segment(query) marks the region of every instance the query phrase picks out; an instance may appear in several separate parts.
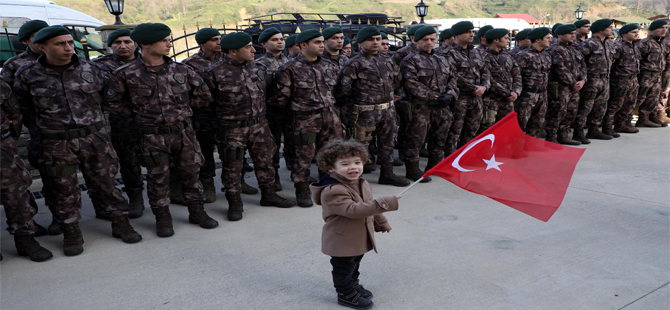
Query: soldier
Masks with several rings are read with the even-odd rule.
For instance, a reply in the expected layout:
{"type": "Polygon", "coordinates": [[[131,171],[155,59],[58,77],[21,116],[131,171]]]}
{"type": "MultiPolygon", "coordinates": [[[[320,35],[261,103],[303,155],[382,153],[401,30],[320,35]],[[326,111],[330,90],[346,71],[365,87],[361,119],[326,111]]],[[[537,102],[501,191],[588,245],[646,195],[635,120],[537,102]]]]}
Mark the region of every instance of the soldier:
{"type": "MultiPolygon", "coordinates": [[[[225,35],[221,41],[221,47],[226,53],[221,61],[213,65],[203,72],[203,76],[208,86],[212,91],[219,125],[217,136],[220,157],[223,164],[222,181],[229,205],[227,216],[228,220],[235,221],[242,219],[243,205],[240,194],[241,188],[240,176],[243,168],[242,160],[246,149],[248,149],[253,161],[258,182],[262,194],[260,206],[276,206],[284,209],[296,204],[275,194],[275,169],[271,166],[276,147],[266,117],[266,90],[271,77],[262,61],[254,62],[254,49],[251,42],[252,38],[244,32],[235,32],[225,35]]],[[[265,43],[276,37],[284,39],[274,27],[261,34],[259,40],[265,43]]],[[[276,46],[267,50],[271,53],[276,46]]],[[[273,53],[271,57],[276,57],[273,53]]]]}
{"type": "Polygon", "coordinates": [[[670,106],[668,98],[670,93],[670,31],[667,31],[665,37],[662,41],[666,55],[666,67],[663,74],[661,86],[662,86],[661,93],[661,108],[658,112],[658,119],[662,122],[666,123],[670,123],[670,119],[668,116],[670,112],[670,106]]]}
{"type": "Polygon", "coordinates": [[[0,203],[4,206],[9,233],[14,236],[14,240],[17,251],[20,256],[28,256],[32,261],[39,262],[45,261],[53,257],[52,253],[37,242],[34,238],[36,225],[32,219],[37,210],[30,206],[28,188],[32,182],[30,173],[26,167],[24,161],[20,158],[15,139],[17,135],[12,133],[11,124],[12,120],[20,120],[19,108],[15,100],[11,97],[11,89],[5,81],[0,79],[0,122],[1,137],[0,150],[0,203]]]}
{"type": "MultiPolygon", "coordinates": [[[[274,85],[276,71],[282,65],[290,60],[282,54],[284,47],[284,38],[281,32],[273,27],[271,27],[264,30],[259,36],[258,41],[266,50],[266,54],[255,61],[261,64],[265,68],[266,74],[267,85],[274,85]]],[[[268,111],[267,116],[268,124],[276,145],[275,152],[272,159],[272,164],[274,168],[274,178],[275,189],[278,191],[282,190],[279,174],[280,161],[279,148],[285,128],[286,116],[283,109],[273,105],[269,104],[266,107],[268,111]]],[[[291,160],[290,156],[285,156],[294,153],[286,143],[284,149],[285,159],[287,162],[287,166],[290,166],[291,160]]],[[[266,99],[270,99],[269,94],[266,99]]]]}
{"type": "Polygon", "coordinates": [[[409,39],[409,43],[404,47],[398,50],[393,54],[392,59],[396,64],[400,65],[402,60],[408,55],[416,51],[416,47],[414,43],[414,35],[416,31],[425,25],[417,25],[407,29],[406,33],[409,39]]]}
{"type": "Polygon", "coordinates": [[[452,45],[454,41],[454,37],[451,32],[450,28],[443,30],[440,34],[438,38],[440,46],[439,47],[435,49],[435,52],[439,54],[446,54],[447,49],[452,45]]]}
{"type": "Polygon", "coordinates": [[[554,32],[557,36],[558,42],[547,49],[552,58],[552,62],[548,86],[548,107],[546,117],[546,141],[570,145],[579,145],[582,143],[568,137],[569,128],[575,118],[579,103],[579,92],[586,82],[586,69],[583,56],[576,48],[574,41],[576,27],[572,24],[558,26],[554,32]]]}
{"type": "Polygon", "coordinates": [[[589,138],[593,139],[610,140],[613,136],[602,133],[599,128],[607,109],[607,102],[609,98],[609,74],[615,52],[613,44],[606,38],[613,32],[612,21],[608,19],[601,19],[596,21],[591,25],[592,37],[583,41],[579,44],[578,49],[584,56],[587,70],[587,81],[580,94],[580,101],[578,111],[573,124],[574,131],[573,139],[579,141],[583,144],[590,143],[589,138]],[[584,127],[588,122],[588,134],[584,137],[584,127]]]}
{"type": "Polygon", "coordinates": [[[387,34],[385,33],[381,33],[382,40],[381,43],[379,53],[384,56],[389,56],[388,52],[390,47],[389,39],[387,34]]]}
{"type": "Polygon", "coordinates": [[[476,47],[481,53],[485,52],[487,47],[488,47],[488,43],[485,37],[486,32],[494,28],[490,25],[486,25],[482,27],[477,31],[477,36],[480,40],[480,44],[476,47]]]}
{"type": "Polygon", "coordinates": [[[329,27],[324,29],[322,33],[325,40],[325,47],[323,53],[321,57],[335,64],[338,70],[345,65],[349,58],[342,52],[344,45],[344,35],[340,27],[329,27]]]}
{"type": "MultiPolygon", "coordinates": [[[[205,160],[199,172],[199,179],[203,187],[205,203],[211,203],[216,201],[216,191],[214,181],[216,174],[216,169],[214,155],[215,143],[213,138],[216,132],[218,121],[215,114],[214,106],[210,104],[204,107],[193,109],[193,127],[203,155],[205,160]]],[[[222,59],[223,55],[220,44],[221,42],[221,35],[218,30],[211,28],[203,28],[196,31],[195,38],[200,47],[198,53],[187,58],[181,62],[194,69],[197,73],[201,73],[211,65],[222,59]]],[[[183,193],[181,186],[181,181],[177,177],[177,172],[173,169],[170,174],[171,178],[170,190],[173,196],[182,196],[178,198],[183,199],[183,193]],[[177,190],[176,194],[173,190],[177,190]],[[177,194],[181,191],[181,195],[177,194]]]]}
{"type": "Polygon", "coordinates": [[[522,82],[520,70],[518,65],[512,56],[507,53],[506,48],[509,43],[509,34],[507,29],[498,28],[486,31],[485,38],[489,44],[485,54],[485,59],[491,74],[491,87],[486,93],[483,100],[485,111],[479,131],[481,133],[488,128],[514,110],[514,103],[521,93],[522,87],[522,82]]]}
{"type": "Polygon", "coordinates": [[[481,123],[483,115],[483,108],[482,95],[490,86],[490,72],[486,64],[483,54],[472,45],[475,34],[473,24],[468,21],[462,21],[453,25],[451,29],[452,33],[455,37],[455,41],[444,56],[455,68],[460,94],[457,99],[453,112],[453,121],[450,128],[445,152],[447,156],[452,153],[475,137],[481,123]]]}
{"type": "Polygon", "coordinates": [[[640,40],[637,44],[641,56],[640,67],[640,75],[638,76],[639,88],[636,105],[639,107],[638,112],[638,120],[635,127],[666,127],[668,124],[661,122],[658,118],[658,113],[654,111],[659,103],[663,71],[666,70],[666,63],[664,49],[661,40],[665,35],[668,29],[668,22],[663,20],[654,20],[649,27],[649,35],[644,39],[640,40]]]}
{"type": "Polygon", "coordinates": [[[354,102],[349,125],[353,138],[364,143],[368,148],[373,137],[373,132],[376,132],[379,155],[377,161],[381,166],[381,171],[378,183],[397,186],[406,186],[410,184],[408,180],[400,178],[393,173],[393,155],[394,139],[396,132],[396,116],[394,104],[394,92],[400,87],[401,79],[399,67],[388,58],[380,57],[379,50],[382,36],[376,26],[368,26],[359,30],[356,39],[362,49],[361,53],[353,57],[342,70],[336,92],[338,100],[342,98],[347,98],[354,102]]]}
{"type": "MultiPolygon", "coordinates": [[[[419,153],[428,135],[428,145],[429,159],[425,170],[429,170],[443,159],[446,139],[452,118],[452,114],[450,110],[459,94],[455,70],[447,59],[435,53],[433,48],[437,40],[437,34],[433,27],[427,26],[416,31],[414,37],[417,50],[406,57],[403,61],[401,67],[403,78],[403,86],[411,102],[410,114],[404,151],[404,156],[406,167],[406,178],[416,181],[421,178],[423,173],[419,168],[419,153]]],[[[432,179],[427,176],[421,182],[428,182],[432,179]]],[[[459,35],[461,29],[457,24],[455,28],[459,35]]]]}
{"type": "Polygon", "coordinates": [[[619,39],[614,43],[615,51],[615,60],[612,66],[610,80],[610,97],[608,102],[607,111],[603,120],[603,133],[614,136],[618,136],[618,132],[627,133],[637,133],[639,130],[631,125],[631,121],[633,117],[633,112],[636,107],[636,99],[639,86],[637,78],[640,71],[640,53],[635,43],[638,39],[639,31],[640,27],[636,24],[628,24],[620,28],[619,33],[619,39]]]}
{"type": "Polygon", "coordinates": [[[556,33],[556,29],[563,24],[559,23],[557,23],[553,25],[551,29],[552,40],[551,43],[552,46],[556,44],[558,44],[558,37],[556,33]]]}
{"type": "Polygon", "coordinates": [[[169,161],[173,161],[182,183],[189,213],[189,222],[205,228],[215,228],[219,223],[208,216],[203,207],[204,201],[202,185],[198,178],[200,168],[204,161],[196,135],[191,125],[192,108],[204,107],[211,102],[211,95],[208,88],[200,76],[190,67],[184,64],[174,62],[168,55],[172,46],[170,42],[170,28],[163,24],[143,23],[135,27],[130,36],[141,47],[141,56],[131,63],[116,70],[111,77],[106,95],[105,108],[114,113],[134,118],[138,124],[142,135],[137,149],[141,164],[147,168],[147,182],[149,203],[156,218],[156,232],[159,237],[168,237],[174,234],[171,215],[169,210],[170,196],[169,182],[170,178],[169,161]]]}
{"type": "Polygon", "coordinates": [[[574,23],[575,27],[577,28],[575,40],[576,45],[582,44],[580,43],[588,38],[588,34],[592,30],[590,29],[591,25],[590,21],[586,19],[582,19],[575,22],[574,23]]]}
{"type": "Polygon", "coordinates": [[[526,29],[519,31],[514,38],[516,40],[516,44],[514,48],[508,52],[512,57],[516,57],[517,54],[531,45],[531,41],[527,37],[528,33],[532,30],[530,29],[526,29]]]}
{"type": "Polygon", "coordinates": [[[128,202],[115,186],[114,180],[119,168],[117,155],[114,151],[108,133],[102,131],[104,120],[101,108],[102,102],[102,89],[105,83],[103,72],[97,66],[74,53],[74,41],[68,29],[62,26],[53,26],[43,28],[35,34],[33,40],[45,54],[41,56],[35,61],[22,66],[16,73],[14,87],[26,120],[36,125],[40,132],[41,165],[48,176],[47,181],[51,185],[54,205],[50,207],[64,235],[64,252],[67,257],[83,253],[83,238],[77,222],[81,219],[81,197],[76,170],[78,166],[88,182],[88,186],[94,190],[88,193],[103,205],[105,211],[112,221],[112,235],[128,243],[137,243],[143,238],[133,229],[128,220],[128,202]]]}
{"type": "Polygon", "coordinates": [[[516,60],[520,68],[522,77],[523,85],[522,93],[515,102],[515,110],[518,114],[518,121],[521,129],[527,134],[535,137],[539,137],[540,132],[543,127],[547,106],[547,90],[548,78],[551,66],[551,56],[545,49],[549,47],[551,42],[550,29],[546,27],[532,29],[528,36],[532,43],[531,47],[527,48],[516,55],[516,60]]]}
{"type": "Polygon", "coordinates": [[[347,56],[347,60],[352,57],[352,50],[351,39],[347,37],[344,37],[342,52],[347,56]]]}
{"type": "MultiPolygon", "coordinates": [[[[126,193],[130,202],[129,218],[137,218],[141,217],[145,208],[144,205],[143,194],[144,184],[141,167],[134,149],[139,137],[139,128],[132,118],[121,116],[112,113],[108,116],[111,129],[110,135],[112,144],[119,158],[120,170],[126,193]]],[[[111,54],[95,58],[93,62],[99,65],[103,68],[110,74],[115,70],[120,67],[135,60],[139,55],[136,44],[130,37],[131,30],[122,28],[114,31],[109,34],[106,42],[112,51],[111,54]]],[[[96,208],[96,217],[101,218],[105,218],[105,213],[96,208]]]]}
{"type": "Polygon", "coordinates": [[[288,141],[294,145],[294,163],[291,172],[291,178],[295,185],[297,202],[300,207],[309,207],[313,206],[308,181],[311,162],[315,155],[315,150],[331,139],[344,139],[344,127],[341,122],[334,107],[335,99],[332,93],[337,82],[338,67],[332,62],[320,57],[324,52],[324,38],[318,30],[311,29],[301,32],[296,39],[301,48],[301,55],[293,61],[286,63],[277,71],[276,82],[275,99],[268,102],[286,110],[289,116],[287,121],[288,127],[288,141]]]}
{"type": "Polygon", "coordinates": [[[295,43],[298,34],[294,34],[285,39],[285,47],[288,51],[288,56],[289,60],[291,60],[298,56],[300,53],[300,47],[299,45],[295,43]]]}

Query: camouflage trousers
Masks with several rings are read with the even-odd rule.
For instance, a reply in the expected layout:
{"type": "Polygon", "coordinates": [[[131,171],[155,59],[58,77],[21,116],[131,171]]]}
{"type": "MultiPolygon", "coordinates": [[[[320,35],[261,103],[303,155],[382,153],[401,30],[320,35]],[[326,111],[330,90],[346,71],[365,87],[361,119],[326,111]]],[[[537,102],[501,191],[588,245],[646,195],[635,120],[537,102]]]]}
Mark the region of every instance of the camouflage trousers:
{"type": "Polygon", "coordinates": [[[662,79],[661,99],[661,103],[664,107],[666,113],[667,113],[670,106],[669,104],[670,88],[670,71],[666,70],[662,79]]]}
{"type": "Polygon", "coordinates": [[[633,117],[633,113],[636,108],[637,93],[639,88],[638,82],[636,78],[616,81],[616,85],[610,85],[610,97],[608,103],[608,108],[605,116],[603,119],[603,125],[612,126],[614,123],[627,122],[631,121],[633,117]],[[617,93],[618,89],[626,89],[626,94],[622,96],[617,93]]]}
{"type": "MultiPolygon", "coordinates": [[[[275,169],[280,169],[280,147],[282,143],[282,136],[286,137],[287,130],[286,127],[287,117],[284,110],[268,105],[267,108],[267,112],[266,116],[268,121],[268,126],[276,144],[276,149],[273,157],[272,164],[275,169]]],[[[292,170],[293,162],[293,157],[294,151],[291,144],[287,143],[286,139],[284,139],[283,148],[283,152],[287,168],[292,170]]]]}
{"type": "Polygon", "coordinates": [[[216,166],[214,156],[214,152],[216,147],[216,143],[214,138],[216,134],[216,129],[218,124],[218,120],[215,116],[196,114],[194,114],[193,119],[194,120],[193,125],[196,135],[196,139],[198,140],[204,160],[203,164],[199,171],[199,179],[201,180],[214,178],[216,175],[216,166]]]}
{"type": "Polygon", "coordinates": [[[547,110],[547,92],[534,93],[525,91],[523,91],[519,98],[514,102],[515,110],[518,114],[518,122],[521,129],[527,134],[535,137],[539,137],[540,132],[544,127],[544,123],[547,110]]]}
{"type": "Polygon", "coordinates": [[[546,121],[545,128],[548,133],[567,132],[575,119],[579,104],[580,95],[580,91],[574,91],[571,86],[559,82],[558,86],[557,97],[549,99],[545,120],[546,121]]]}
{"type": "Polygon", "coordinates": [[[483,115],[480,126],[477,132],[477,135],[483,132],[512,111],[513,111],[513,103],[507,102],[506,98],[490,97],[484,97],[482,101],[483,101],[483,115]],[[504,113],[504,116],[499,116],[500,112],[504,113]]]}
{"type": "MultiPolygon", "coordinates": [[[[374,149],[378,152],[377,164],[384,166],[392,166],[393,160],[393,156],[394,138],[397,133],[395,105],[391,104],[387,109],[383,110],[362,111],[358,114],[358,118],[356,124],[364,133],[357,133],[357,129],[353,131],[355,139],[364,143],[369,150],[374,149]]],[[[350,116],[355,119],[355,113],[350,116]]]]}
{"type": "Polygon", "coordinates": [[[0,201],[4,207],[7,219],[8,231],[13,235],[29,235],[34,233],[35,229],[33,217],[38,211],[29,204],[30,199],[29,197],[28,188],[32,183],[31,175],[26,167],[24,162],[20,157],[14,138],[8,137],[1,140],[0,151],[0,201]]]}
{"type": "Polygon", "coordinates": [[[275,171],[272,165],[273,155],[276,149],[275,141],[270,131],[267,120],[248,127],[235,128],[227,130],[225,138],[226,145],[220,145],[219,149],[219,153],[223,166],[221,177],[224,190],[232,193],[241,192],[241,176],[243,171],[244,149],[248,150],[250,156],[254,164],[254,171],[260,188],[269,187],[274,185],[275,171]],[[236,152],[240,155],[236,158],[232,154],[236,152]]]}
{"type": "Polygon", "coordinates": [[[132,117],[110,114],[109,119],[111,130],[111,141],[119,159],[120,171],[123,182],[126,189],[137,190],[141,191],[144,187],[144,183],[141,166],[135,148],[139,142],[139,127],[132,117]]]}
{"type": "Polygon", "coordinates": [[[476,97],[469,95],[461,94],[457,100],[453,114],[453,120],[448,131],[448,137],[446,143],[445,155],[447,156],[456,151],[458,148],[472,140],[476,135],[483,117],[483,104],[482,97],[476,97]]]}
{"type": "Polygon", "coordinates": [[[181,181],[184,195],[184,199],[187,203],[192,202],[204,202],[203,189],[201,182],[199,180],[199,171],[204,162],[204,158],[202,154],[193,128],[189,125],[180,131],[167,134],[147,134],[143,136],[143,151],[168,154],[170,160],[152,167],[147,167],[147,178],[148,198],[152,209],[166,207],[170,205],[170,174],[176,172],[177,176],[181,181]],[[174,170],[170,170],[170,162],[174,163],[174,170]]]}
{"type": "Polygon", "coordinates": [[[636,101],[636,105],[639,107],[638,112],[641,115],[647,115],[647,116],[655,111],[660,99],[661,91],[661,76],[659,71],[659,74],[651,74],[641,73],[638,77],[639,87],[636,101]]]}
{"type": "Polygon", "coordinates": [[[83,137],[70,140],[42,140],[41,146],[42,150],[42,157],[45,161],[45,166],[53,168],[48,177],[53,197],[53,205],[49,206],[57,223],[74,223],[81,219],[81,193],[78,184],[78,178],[74,167],[78,166],[84,176],[92,200],[96,201],[104,212],[111,217],[127,214],[129,205],[119,189],[115,187],[115,177],[119,169],[119,161],[111,143],[109,135],[103,130],[83,137]]]}
{"type": "Polygon", "coordinates": [[[609,79],[589,76],[584,86],[580,91],[580,100],[577,114],[574,121],[573,126],[577,128],[582,128],[586,125],[593,126],[598,127],[601,123],[607,109],[607,103],[609,99],[609,79]]]}
{"type": "Polygon", "coordinates": [[[291,178],[294,183],[307,182],[310,176],[309,174],[311,162],[315,155],[316,150],[328,141],[336,139],[344,139],[345,135],[345,130],[344,126],[340,120],[334,107],[325,107],[321,113],[315,114],[303,114],[299,112],[295,115],[293,125],[295,132],[304,132],[317,135],[314,143],[304,144],[294,144],[294,163],[291,172],[291,178]]]}
{"type": "Polygon", "coordinates": [[[412,121],[407,124],[405,135],[406,138],[403,151],[405,161],[414,162],[419,160],[419,152],[423,147],[425,140],[429,141],[427,149],[431,158],[442,159],[444,156],[445,144],[450,133],[448,128],[452,127],[453,116],[449,108],[441,108],[436,105],[413,104],[412,113],[412,121]]]}

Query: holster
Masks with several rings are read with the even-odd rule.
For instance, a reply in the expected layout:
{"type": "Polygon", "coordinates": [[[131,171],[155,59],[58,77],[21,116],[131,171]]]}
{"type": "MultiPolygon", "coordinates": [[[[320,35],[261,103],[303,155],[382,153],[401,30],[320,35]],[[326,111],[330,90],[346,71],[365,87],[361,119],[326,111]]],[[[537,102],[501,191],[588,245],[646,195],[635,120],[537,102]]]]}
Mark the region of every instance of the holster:
{"type": "Polygon", "coordinates": [[[495,123],[496,118],[497,114],[497,110],[492,107],[491,106],[491,105],[495,105],[495,102],[491,102],[491,101],[490,97],[484,97],[483,99],[482,97],[484,115],[483,116],[481,122],[481,124],[491,124],[495,123]]]}
{"type": "Polygon", "coordinates": [[[316,142],[317,133],[312,133],[302,130],[304,131],[289,131],[287,137],[288,142],[292,144],[293,145],[307,145],[312,144],[316,142]]]}
{"type": "Polygon", "coordinates": [[[597,96],[597,91],[588,89],[584,90],[583,90],[580,95],[581,99],[591,100],[596,98],[597,96]]]}
{"type": "Polygon", "coordinates": [[[368,132],[373,132],[377,128],[375,127],[366,127],[355,125],[353,126],[354,130],[354,133],[353,138],[357,140],[358,141],[368,141],[372,140],[372,135],[367,135],[368,132]]]}
{"type": "Polygon", "coordinates": [[[220,151],[221,158],[223,162],[232,162],[243,159],[245,154],[246,150],[244,146],[232,147],[221,145],[220,149],[219,153],[220,151]]]}
{"type": "Polygon", "coordinates": [[[628,90],[630,89],[626,88],[617,87],[612,84],[610,84],[610,96],[614,98],[618,98],[625,97],[628,92],[628,90]]]}
{"type": "Polygon", "coordinates": [[[169,163],[169,153],[161,152],[143,152],[139,154],[138,159],[141,165],[147,168],[151,168],[161,166],[169,163]]]}
{"type": "Polygon", "coordinates": [[[558,93],[558,89],[559,83],[557,82],[548,82],[547,89],[548,100],[549,99],[556,99],[559,97],[558,93]]]}
{"type": "Polygon", "coordinates": [[[411,102],[407,100],[401,100],[397,102],[396,101],[395,107],[396,105],[396,110],[398,114],[401,118],[407,122],[411,122],[412,118],[412,111],[413,107],[411,102]]]}
{"type": "Polygon", "coordinates": [[[58,177],[69,176],[75,174],[77,168],[77,164],[57,164],[52,161],[48,161],[43,159],[38,159],[37,164],[38,162],[38,167],[37,167],[41,174],[51,177],[58,177]]]}

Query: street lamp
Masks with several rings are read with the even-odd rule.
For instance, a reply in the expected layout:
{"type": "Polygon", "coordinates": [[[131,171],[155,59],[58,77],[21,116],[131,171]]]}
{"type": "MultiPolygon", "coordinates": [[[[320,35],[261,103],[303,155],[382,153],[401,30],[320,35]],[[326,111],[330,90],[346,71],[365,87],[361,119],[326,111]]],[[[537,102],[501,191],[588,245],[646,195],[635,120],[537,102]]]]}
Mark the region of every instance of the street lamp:
{"type": "Polygon", "coordinates": [[[116,19],[114,25],[124,25],[121,21],[120,17],[118,16],[123,13],[124,5],[124,0],[104,0],[110,14],[115,15],[116,19]]]}
{"type": "Polygon", "coordinates": [[[579,7],[576,11],[575,9],[575,16],[577,20],[581,20],[583,18],[585,10],[581,8],[581,3],[579,7]]]}
{"type": "Polygon", "coordinates": [[[427,16],[428,7],[430,7],[426,4],[425,4],[423,0],[420,0],[422,1],[415,6],[415,7],[417,15],[421,18],[420,24],[425,24],[424,19],[425,16],[427,16]]]}

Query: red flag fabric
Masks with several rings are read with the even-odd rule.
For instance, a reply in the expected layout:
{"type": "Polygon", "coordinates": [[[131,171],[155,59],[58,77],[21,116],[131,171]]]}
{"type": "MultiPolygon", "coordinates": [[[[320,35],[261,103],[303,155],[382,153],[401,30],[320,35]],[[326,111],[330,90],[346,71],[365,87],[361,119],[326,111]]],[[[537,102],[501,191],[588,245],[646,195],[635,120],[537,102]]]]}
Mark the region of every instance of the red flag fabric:
{"type": "Polygon", "coordinates": [[[543,221],[548,221],[562,203],[576,165],[585,150],[553,143],[524,134],[518,125],[516,112],[512,112],[508,115],[425,173],[423,177],[434,175],[441,177],[468,191],[483,195],[543,221]]]}

